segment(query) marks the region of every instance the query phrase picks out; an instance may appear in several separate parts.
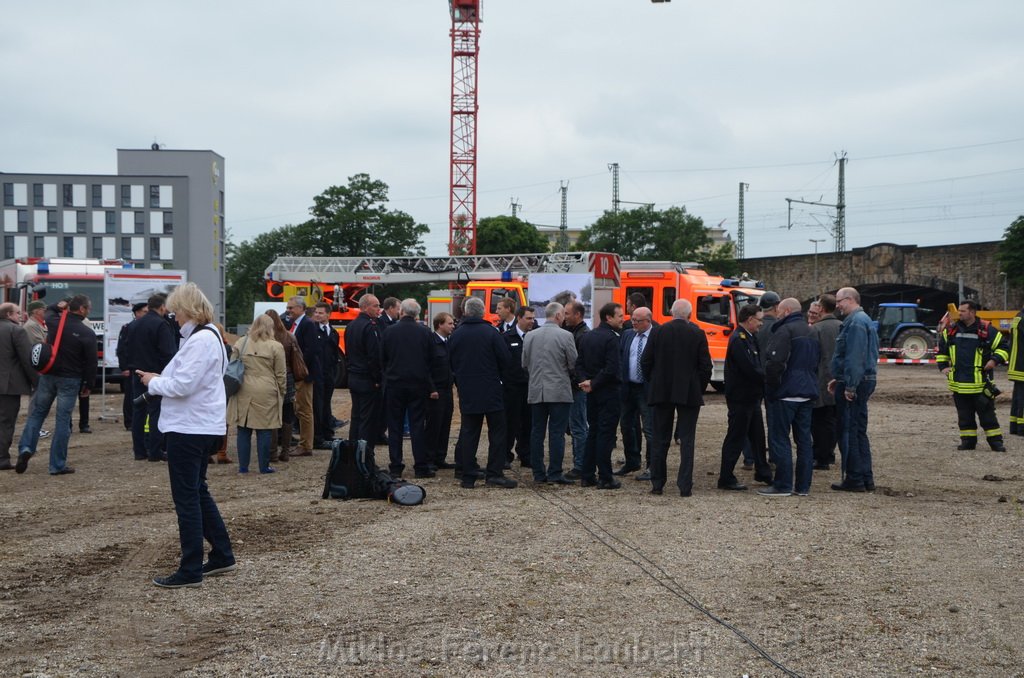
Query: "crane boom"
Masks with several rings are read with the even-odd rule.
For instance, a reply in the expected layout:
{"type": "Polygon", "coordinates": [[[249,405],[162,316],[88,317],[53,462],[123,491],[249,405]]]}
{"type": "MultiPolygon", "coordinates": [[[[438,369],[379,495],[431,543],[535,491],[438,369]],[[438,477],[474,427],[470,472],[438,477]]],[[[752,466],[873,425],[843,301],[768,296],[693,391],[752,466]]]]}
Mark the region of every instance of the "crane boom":
{"type": "Polygon", "coordinates": [[[451,68],[450,187],[449,255],[476,254],[476,237],[477,215],[476,211],[478,78],[477,74],[480,28],[480,0],[449,0],[451,19],[451,68]]]}

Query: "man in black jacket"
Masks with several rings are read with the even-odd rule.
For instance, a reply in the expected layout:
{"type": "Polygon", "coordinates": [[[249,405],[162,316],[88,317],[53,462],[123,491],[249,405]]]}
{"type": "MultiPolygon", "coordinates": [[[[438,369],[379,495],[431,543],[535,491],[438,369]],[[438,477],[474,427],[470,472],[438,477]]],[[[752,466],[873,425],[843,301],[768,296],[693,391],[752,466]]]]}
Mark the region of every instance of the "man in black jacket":
{"type": "Polygon", "coordinates": [[[682,497],[691,497],[693,481],[692,476],[697,421],[704,402],[702,396],[711,378],[712,366],[706,334],[690,321],[693,306],[688,299],[677,299],[670,308],[673,320],[655,329],[649,345],[643,354],[641,366],[645,379],[650,383],[649,402],[653,409],[654,445],[651,455],[651,481],[653,494],[661,495],[667,479],[666,463],[669,446],[672,438],[674,419],[678,416],[678,431],[680,439],[680,465],[677,477],[677,486],[682,497]]]}
{"type": "Polygon", "coordinates": [[[518,482],[504,476],[505,454],[505,413],[501,380],[510,368],[511,360],[508,348],[495,328],[485,319],[483,302],[474,296],[465,300],[462,320],[452,335],[449,346],[452,367],[459,393],[461,424],[456,450],[456,476],[461,478],[461,487],[473,489],[476,479],[484,476],[488,485],[510,488],[516,487],[518,482]],[[488,452],[486,473],[481,473],[476,457],[483,423],[486,418],[488,429],[488,452]]]}
{"type": "Polygon", "coordinates": [[[403,421],[408,416],[415,477],[420,478],[435,477],[426,449],[424,418],[427,400],[439,397],[431,378],[431,361],[433,350],[432,336],[429,330],[417,321],[422,307],[412,298],[400,302],[400,319],[382,336],[382,361],[385,384],[385,393],[391,473],[393,477],[399,478],[404,470],[403,453],[403,421]]]}
{"type": "Polygon", "coordinates": [[[502,337],[509,348],[512,360],[510,369],[503,380],[504,398],[506,413],[506,440],[505,444],[506,458],[510,465],[514,458],[513,447],[522,467],[529,467],[532,423],[531,411],[527,399],[528,394],[529,374],[523,367],[522,358],[525,335],[535,326],[535,311],[530,305],[517,308],[514,314],[515,321],[510,329],[503,333],[502,337]]]}
{"type": "Polygon", "coordinates": [[[446,460],[449,443],[451,423],[454,409],[453,394],[453,378],[448,347],[448,340],[455,327],[453,315],[441,311],[433,318],[432,348],[430,370],[433,387],[438,397],[428,399],[426,405],[425,425],[426,445],[428,458],[435,469],[452,469],[455,465],[446,460]]]}
{"type": "MultiPolygon", "coordinates": [[[[129,351],[134,369],[160,374],[176,353],[177,345],[174,333],[166,320],[166,295],[157,292],[148,299],[148,312],[133,322],[133,329],[129,338],[129,351]]],[[[134,456],[136,460],[148,459],[154,462],[164,461],[163,438],[158,428],[161,400],[160,396],[151,396],[143,402],[135,405],[132,420],[132,435],[134,456]]],[[[132,377],[132,389],[136,397],[147,391],[134,371],[132,377]]]]}
{"type": "Polygon", "coordinates": [[[382,310],[378,298],[372,294],[363,294],[359,301],[360,314],[346,328],[345,338],[349,388],[352,406],[349,431],[351,440],[365,440],[371,448],[377,441],[380,433],[383,402],[382,397],[382,387],[383,381],[380,358],[380,344],[381,328],[378,319],[382,310]]]}
{"type": "Polygon", "coordinates": [[[739,483],[734,473],[735,466],[744,447],[749,442],[753,451],[755,463],[755,480],[768,484],[772,482],[771,470],[766,459],[766,443],[763,419],[761,415],[761,404],[764,394],[764,372],[756,337],[762,323],[763,313],[757,305],[751,304],[740,308],[738,315],[739,329],[730,335],[725,362],[725,396],[728,409],[728,428],[722,447],[721,467],[717,485],[720,490],[746,490],[746,486],[739,483]]]}
{"type": "Polygon", "coordinates": [[[313,401],[314,421],[314,446],[320,449],[330,449],[330,441],[334,436],[334,418],[332,410],[332,399],[340,356],[338,332],[329,324],[331,306],[326,302],[318,302],[314,308],[312,319],[318,333],[318,344],[320,367],[314,381],[313,401]]]}
{"type": "Polygon", "coordinates": [[[614,478],[611,463],[611,453],[620,416],[620,345],[618,331],[623,326],[623,313],[621,305],[614,303],[607,303],[599,311],[600,323],[594,330],[581,336],[576,368],[576,377],[580,387],[587,395],[587,416],[589,429],[586,443],[581,482],[582,487],[595,486],[601,489],[618,489],[622,484],[614,478]],[[598,475],[595,479],[595,467],[598,475]]]}
{"type": "Polygon", "coordinates": [[[72,410],[78,395],[88,395],[97,375],[97,337],[86,321],[92,304],[86,295],[76,295],[69,301],[63,328],[59,320],[48,327],[47,344],[56,345],[58,334],[60,338],[55,361],[49,372],[40,376],[30,412],[18,444],[19,453],[15,471],[24,474],[30,458],[36,451],[40,429],[55,399],[57,403],[56,421],[51,441],[49,468],[50,475],[62,475],[76,472],[67,463],[67,446],[70,435],[72,410]]]}
{"type": "MultiPolygon", "coordinates": [[[[582,476],[582,471],[585,448],[588,431],[586,406],[587,394],[580,389],[578,384],[573,378],[572,385],[574,399],[570,408],[569,431],[572,438],[573,468],[564,475],[568,480],[579,480],[582,476]]],[[[572,333],[577,351],[579,353],[581,337],[590,330],[585,321],[585,307],[580,301],[569,301],[565,306],[565,318],[562,327],[572,333]]]]}
{"type": "Polygon", "coordinates": [[[144,315],[149,308],[145,302],[138,302],[132,306],[133,319],[120,328],[116,351],[116,355],[122,379],[121,384],[123,395],[122,409],[125,429],[131,432],[134,407],[133,402],[134,398],[132,385],[134,372],[134,366],[131,356],[131,335],[134,330],[136,320],[144,315]]]}

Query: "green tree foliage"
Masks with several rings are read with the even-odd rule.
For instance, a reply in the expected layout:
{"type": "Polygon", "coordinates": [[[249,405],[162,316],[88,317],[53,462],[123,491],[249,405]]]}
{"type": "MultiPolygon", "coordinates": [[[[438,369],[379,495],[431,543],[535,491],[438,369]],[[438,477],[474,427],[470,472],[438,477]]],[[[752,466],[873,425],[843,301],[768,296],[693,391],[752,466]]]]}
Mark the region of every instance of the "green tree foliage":
{"type": "Polygon", "coordinates": [[[735,251],[733,242],[726,242],[716,246],[710,246],[698,260],[703,262],[705,270],[710,273],[727,277],[739,274],[738,268],[738,264],[735,258],[735,251]]]}
{"type": "Polygon", "coordinates": [[[1024,285],[1024,214],[1009,225],[1004,232],[1004,239],[999,248],[998,259],[1007,276],[1009,283],[1018,286],[1024,285]]]}
{"type": "Polygon", "coordinates": [[[229,326],[250,322],[253,302],[267,300],[264,281],[264,270],[279,256],[384,256],[423,255],[422,237],[430,231],[426,225],[419,224],[406,212],[386,209],[388,185],[363,173],[349,177],[347,186],[332,186],[316,197],[310,211],[313,218],[300,224],[280,227],[237,245],[230,241],[226,253],[226,319],[229,326]]]}
{"type": "Polygon", "coordinates": [[[616,253],[626,260],[650,260],[699,261],[703,259],[703,252],[712,244],[702,220],[687,213],[685,207],[674,207],[661,211],[642,207],[617,213],[606,212],[591,226],[582,232],[575,249],[582,251],[604,251],[616,253]]]}
{"type": "Polygon", "coordinates": [[[477,243],[476,248],[477,254],[514,254],[547,252],[549,248],[548,240],[532,225],[516,217],[508,216],[485,217],[479,220],[477,227],[477,243]]]}

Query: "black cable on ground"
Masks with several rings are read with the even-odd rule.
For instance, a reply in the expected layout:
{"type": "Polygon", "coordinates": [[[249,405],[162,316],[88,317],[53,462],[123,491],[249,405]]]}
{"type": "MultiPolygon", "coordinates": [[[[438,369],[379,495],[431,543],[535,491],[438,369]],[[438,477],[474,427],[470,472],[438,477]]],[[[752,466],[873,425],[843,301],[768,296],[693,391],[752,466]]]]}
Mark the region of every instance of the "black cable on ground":
{"type": "Polygon", "coordinates": [[[610,532],[591,517],[584,513],[565,497],[559,495],[557,501],[551,499],[556,493],[542,492],[532,484],[531,489],[536,495],[562,512],[615,554],[632,563],[657,584],[685,602],[689,606],[730,631],[767,661],[787,675],[796,678],[802,678],[799,674],[775,659],[742,631],[732,624],[718,617],[705,607],[657,563],[650,559],[641,549],[626,542],[610,532]],[[640,558],[635,558],[619,549],[604,537],[613,540],[623,547],[636,553],[640,558]],[[585,521],[589,521],[595,529],[591,528],[585,521]],[[660,578],[652,569],[661,574],[660,578]]]}

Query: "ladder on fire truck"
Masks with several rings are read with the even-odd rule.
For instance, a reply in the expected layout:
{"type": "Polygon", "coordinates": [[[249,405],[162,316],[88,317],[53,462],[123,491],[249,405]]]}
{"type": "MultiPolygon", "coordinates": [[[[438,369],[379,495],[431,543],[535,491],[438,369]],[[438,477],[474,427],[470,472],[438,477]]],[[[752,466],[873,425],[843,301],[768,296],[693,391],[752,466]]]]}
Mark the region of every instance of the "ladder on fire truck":
{"type": "Polygon", "coordinates": [[[264,271],[267,281],[282,281],[329,283],[379,283],[454,282],[485,279],[508,279],[512,276],[534,273],[578,273],[593,272],[597,277],[618,279],[620,263],[618,255],[598,252],[564,252],[531,254],[389,257],[279,257],[264,271]]]}

